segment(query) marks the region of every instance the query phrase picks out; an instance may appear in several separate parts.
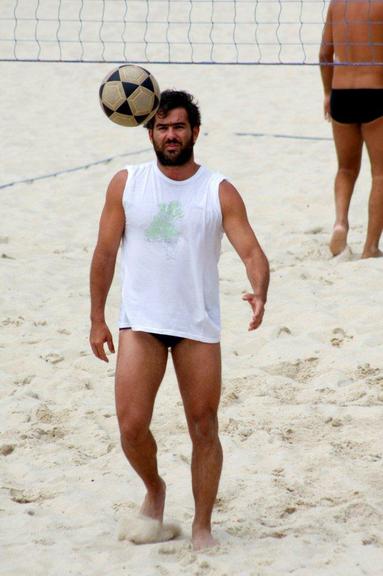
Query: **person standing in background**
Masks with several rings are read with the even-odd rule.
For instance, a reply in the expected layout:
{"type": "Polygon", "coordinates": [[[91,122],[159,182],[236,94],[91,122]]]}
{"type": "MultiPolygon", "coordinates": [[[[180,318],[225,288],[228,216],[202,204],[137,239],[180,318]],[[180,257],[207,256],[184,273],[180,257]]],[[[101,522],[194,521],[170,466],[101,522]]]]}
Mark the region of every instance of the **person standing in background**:
{"type": "Polygon", "coordinates": [[[383,228],[383,1],[372,2],[367,0],[332,0],[329,6],[320,49],[320,67],[324,93],[324,110],[325,118],[331,121],[338,163],[338,168],[335,180],[335,222],[329,246],[334,257],[339,254],[346,248],[349,228],[349,208],[356,181],[360,171],[363,143],[366,145],[371,167],[372,186],[369,199],[367,232],[361,258],[379,257],[383,255],[378,246],[383,228]]]}

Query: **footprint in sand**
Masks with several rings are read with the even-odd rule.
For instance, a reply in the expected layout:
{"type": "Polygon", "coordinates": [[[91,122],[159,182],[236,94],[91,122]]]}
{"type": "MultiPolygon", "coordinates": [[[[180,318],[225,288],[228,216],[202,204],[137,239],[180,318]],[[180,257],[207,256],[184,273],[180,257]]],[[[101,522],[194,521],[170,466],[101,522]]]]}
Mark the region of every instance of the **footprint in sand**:
{"type": "Polygon", "coordinates": [[[318,357],[311,357],[304,359],[299,359],[294,362],[290,362],[284,361],[274,365],[261,367],[265,372],[271,375],[285,376],[294,380],[300,383],[306,383],[315,373],[315,369],[319,361],[318,357]]]}
{"type": "Polygon", "coordinates": [[[30,489],[15,488],[9,487],[9,495],[11,500],[19,504],[27,504],[35,502],[41,502],[41,501],[53,498],[53,496],[47,493],[30,489]]]}
{"type": "Polygon", "coordinates": [[[52,364],[57,364],[63,361],[64,360],[64,356],[56,352],[49,352],[49,353],[39,356],[46,362],[52,364]]]}
{"type": "Polygon", "coordinates": [[[0,446],[0,455],[5,456],[7,456],[11,454],[15,449],[15,445],[11,444],[5,444],[0,446]]]}
{"type": "Polygon", "coordinates": [[[345,331],[341,328],[334,328],[332,332],[333,336],[331,339],[331,345],[335,347],[340,347],[347,341],[353,340],[353,336],[347,335],[345,331]]]}

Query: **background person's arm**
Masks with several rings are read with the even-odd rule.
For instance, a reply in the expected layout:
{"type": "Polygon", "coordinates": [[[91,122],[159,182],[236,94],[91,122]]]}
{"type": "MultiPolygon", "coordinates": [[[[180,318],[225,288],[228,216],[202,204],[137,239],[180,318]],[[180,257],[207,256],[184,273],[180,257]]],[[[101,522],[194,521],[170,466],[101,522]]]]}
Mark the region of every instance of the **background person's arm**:
{"type": "Polygon", "coordinates": [[[330,4],[327,14],[325,25],[323,31],[322,40],[319,53],[320,69],[324,93],[324,115],[326,120],[330,120],[330,100],[332,84],[333,74],[334,48],[332,24],[332,5],[330,4]]]}

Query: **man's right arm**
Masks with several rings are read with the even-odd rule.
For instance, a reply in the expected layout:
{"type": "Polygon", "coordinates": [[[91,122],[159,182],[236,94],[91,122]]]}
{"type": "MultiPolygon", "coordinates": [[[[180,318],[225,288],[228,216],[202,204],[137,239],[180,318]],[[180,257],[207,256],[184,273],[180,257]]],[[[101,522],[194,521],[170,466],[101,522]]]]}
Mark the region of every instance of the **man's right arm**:
{"type": "Polygon", "coordinates": [[[319,55],[320,65],[321,63],[320,69],[324,93],[324,115],[327,120],[330,120],[330,98],[332,85],[333,71],[334,48],[332,24],[332,2],[329,7],[323,32],[321,45],[319,55]]]}
{"type": "Polygon", "coordinates": [[[107,343],[109,350],[114,353],[113,339],[105,320],[105,306],[107,297],[113,278],[116,259],[125,225],[125,216],[122,201],[123,194],[127,178],[127,171],[123,170],[117,173],[112,179],[108,187],[105,204],[101,215],[98,238],[91,265],[90,278],[91,312],[91,321],[90,342],[93,353],[100,359],[109,362],[104,349],[104,344],[107,343]]]}

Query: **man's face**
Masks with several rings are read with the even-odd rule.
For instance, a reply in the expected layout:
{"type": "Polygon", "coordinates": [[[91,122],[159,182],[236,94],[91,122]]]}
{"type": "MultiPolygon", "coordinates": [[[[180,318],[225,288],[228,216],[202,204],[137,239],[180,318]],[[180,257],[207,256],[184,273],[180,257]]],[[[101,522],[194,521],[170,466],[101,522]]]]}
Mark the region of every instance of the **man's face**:
{"type": "Polygon", "coordinates": [[[192,129],[189,122],[187,112],[184,108],[177,108],[172,110],[165,116],[156,115],[153,129],[149,131],[149,135],[159,162],[161,164],[165,166],[181,166],[185,164],[192,158],[194,144],[198,136],[199,130],[198,126],[192,129]]]}

